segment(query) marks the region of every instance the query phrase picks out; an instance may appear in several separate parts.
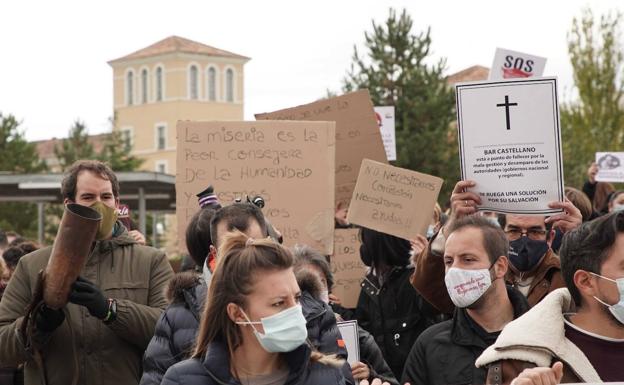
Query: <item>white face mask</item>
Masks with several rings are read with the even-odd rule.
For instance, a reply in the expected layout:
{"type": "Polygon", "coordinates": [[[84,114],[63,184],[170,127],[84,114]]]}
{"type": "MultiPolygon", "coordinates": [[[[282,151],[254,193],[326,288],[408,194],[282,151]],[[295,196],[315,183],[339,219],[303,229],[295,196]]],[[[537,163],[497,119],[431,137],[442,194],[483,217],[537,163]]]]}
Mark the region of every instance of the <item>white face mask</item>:
{"type": "Polygon", "coordinates": [[[614,204],[612,208],[612,212],[624,211],[624,204],[614,204]]]}
{"type": "Polygon", "coordinates": [[[608,308],[613,315],[620,323],[624,325],[624,277],[614,280],[610,278],[604,277],[598,274],[592,273],[591,274],[606,280],[616,283],[618,287],[619,293],[619,302],[615,304],[611,305],[606,303],[598,298],[594,296],[593,298],[602,304],[608,307],[608,308]]]}
{"type": "Polygon", "coordinates": [[[465,308],[475,303],[488,290],[492,283],[489,269],[470,270],[451,267],[447,272],[445,276],[445,283],[450,297],[455,306],[461,308],[465,308]]]}
{"type": "Polygon", "coordinates": [[[435,226],[433,225],[429,225],[427,231],[426,238],[430,239],[431,238],[432,238],[435,233],[435,226]]]}
{"type": "Polygon", "coordinates": [[[320,294],[320,299],[324,302],[328,304],[329,304],[329,294],[328,290],[322,290],[320,294]]]}
{"type": "Polygon", "coordinates": [[[261,322],[251,322],[243,310],[243,314],[248,322],[235,322],[240,325],[251,325],[254,329],[254,334],[263,348],[268,352],[276,353],[281,352],[291,352],[300,346],[306,341],[308,334],[306,326],[307,322],[303,314],[301,305],[297,305],[269,317],[261,318],[261,322]],[[258,332],[254,325],[261,324],[264,330],[264,334],[258,332]]]}

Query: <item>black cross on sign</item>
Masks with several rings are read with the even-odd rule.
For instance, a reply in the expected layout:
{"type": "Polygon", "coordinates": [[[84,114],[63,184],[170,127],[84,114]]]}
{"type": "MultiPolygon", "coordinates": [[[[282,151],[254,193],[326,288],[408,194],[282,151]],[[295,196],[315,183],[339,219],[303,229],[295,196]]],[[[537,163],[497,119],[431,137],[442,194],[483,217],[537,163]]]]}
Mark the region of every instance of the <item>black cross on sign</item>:
{"type": "Polygon", "coordinates": [[[495,106],[500,107],[505,107],[506,117],[506,124],[507,130],[510,130],[510,120],[509,107],[512,106],[516,106],[519,104],[517,103],[509,103],[509,99],[508,95],[505,95],[505,103],[498,104],[495,106]]]}

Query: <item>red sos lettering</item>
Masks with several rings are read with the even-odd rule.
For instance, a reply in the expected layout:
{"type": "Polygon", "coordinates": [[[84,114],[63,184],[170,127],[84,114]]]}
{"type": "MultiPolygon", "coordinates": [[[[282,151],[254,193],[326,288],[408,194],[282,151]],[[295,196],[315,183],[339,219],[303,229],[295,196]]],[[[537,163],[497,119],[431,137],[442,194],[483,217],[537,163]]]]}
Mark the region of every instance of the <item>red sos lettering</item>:
{"type": "Polygon", "coordinates": [[[506,55],[502,70],[503,74],[503,78],[524,78],[532,76],[532,73],[534,64],[534,60],[526,60],[521,57],[515,57],[511,55],[506,55]]]}

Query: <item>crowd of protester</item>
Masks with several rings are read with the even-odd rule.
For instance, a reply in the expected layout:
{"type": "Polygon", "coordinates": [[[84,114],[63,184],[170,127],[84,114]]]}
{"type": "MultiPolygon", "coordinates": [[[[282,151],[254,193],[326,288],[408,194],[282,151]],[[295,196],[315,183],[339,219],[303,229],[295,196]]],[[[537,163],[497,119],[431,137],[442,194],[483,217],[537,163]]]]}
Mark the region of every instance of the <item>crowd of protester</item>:
{"type": "MultiPolygon", "coordinates": [[[[185,233],[187,256],[181,272],[174,274],[163,252],[145,245],[145,237],[118,220],[115,212],[120,196],[118,178],[108,166],[97,161],[77,161],[68,171],[60,189],[66,204],[75,203],[95,209],[104,219],[79,278],[72,283],[67,305],[59,310],[45,305],[40,293],[52,247],[43,247],[13,232],[0,230],[0,385],[29,384],[164,384],[359,384],[419,385],[482,384],[545,385],[558,383],[624,381],[624,258],[624,192],[605,182],[596,182],[597,165],[590,165],[583,189],[565,188],[565,200],[549,204],[562,212],[551,216],[503,214],[479,211],[480,197],[468,189],[477,186],[474,181],[458,181],[445,211],[437,203],[427,233],[407,240],[366,228],[359,227],[360,256],[368,271],[362,282],[356,308],[344,308],[333,290],[336,286],[328,257],[306,245],[283,247],[280,232],[265,219],[261,209],[246,199],[222,206],[212,186],[197,194],[200,209],[190,220],[185,233]],[[346,320],[358,320],[359,359],[347,364],[348,353],[337,323],[346,320]]],[[[336,228],[356,227],[347,221],[347,206],[336,208],[336,228]]]]}

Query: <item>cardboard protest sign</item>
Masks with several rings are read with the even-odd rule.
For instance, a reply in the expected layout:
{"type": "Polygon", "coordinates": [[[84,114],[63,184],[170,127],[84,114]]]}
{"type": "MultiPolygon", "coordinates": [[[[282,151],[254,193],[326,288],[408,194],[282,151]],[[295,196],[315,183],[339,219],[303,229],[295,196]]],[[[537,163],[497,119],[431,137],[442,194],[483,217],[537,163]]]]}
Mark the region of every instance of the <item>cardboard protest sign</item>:
{"type": "Polygon", "coordinates": [[[377,120],[380,130],[388,162],[397,160],[396,149],[395,126],[395,110],[394,106],[376,106],[374,108],[377,120]]]}
{"type": "Polygon", "coordinates": [[[605,182],[624,182],[624,152],[598,152],[596,155],[596,163],[598,167],[598,172],[596,175],[596,181],[605,182]]]}
{"type": "Polygon", "coordinates": [[[412,239],[418,234],[425,235],[432,218],[435,205],[443,182],[441,178],[365,159],[362,163],[358,179],[347,217],[348,222],[406,239],[412,239]]]}
{"type": "Polygon", "coordinates": [[[336,121],[336,187],[336,207],[339,203],[348,204],[355,186],[359,165],[364,157],[382,162],[387,162],[385,152],[368,90],[361,90],[333,98],[321,100],[312,103],[269,113],[255,114],[256,119],[330,121],[336,121]]]}
{"type": "Polygon", "coordinates": [[[367,266],[361,261],[360,254],[360,242],[358,236],[359,229],[336,229],[335,233],[334,252],[330,259],[331,268],[334,279],[334,286],[331,292],[340,299],[343,307],[348,308],[355,308],[357,304],[361,288],[361,283],[365,276],[367,271],[367,266]]]}
{"type": "Polygon", "coordinates": [[[475,180],[476,186],[470,190],[478,193],[482,201],[479,210],[521,214],[551,214],[562,210],[548,208],[548,202],[564,200],[563,171],[556,78],[522,79],[494,82],[470,82],[456,85],[459,148],[462,180],[475,180]]]}
{"type": "Polygon", "coordinates": [[[542,77],[546,62],[546,58],[501,48],[497,48],[491,70],[490,71],[488,80],[499,80],[515,78],[521,78],[542,77]]]}
{"type": "MultiPolygon", "coordinates": [[[[265,200],[264,215],[282,234],[286,245],[306,244],[330,255],[333,247],[334,210],[335,122],[289,122],[283,121],[239,122],[201,122],[179,121],[177,127],[177,153],[176,208],[180,236],[184,235],[188,221],[199,208],[195,195],[210,185],[214,186],[215,192],[222,205],[227,205],[237,198],[259,195],[265,200]]],[[[185,244],[183,237],[180,246],[185,244]]]]}
{"type": "Polygon", "coordinates": [[[345,345],[347,352],[347,362],[352,365],[360,361],[360,350],[358,334],[358,327],[357,320],[353,320],[351,321],[347,321],[337,322],[337,325],[345,345]]]}

